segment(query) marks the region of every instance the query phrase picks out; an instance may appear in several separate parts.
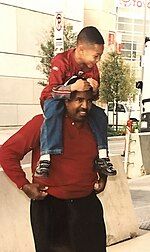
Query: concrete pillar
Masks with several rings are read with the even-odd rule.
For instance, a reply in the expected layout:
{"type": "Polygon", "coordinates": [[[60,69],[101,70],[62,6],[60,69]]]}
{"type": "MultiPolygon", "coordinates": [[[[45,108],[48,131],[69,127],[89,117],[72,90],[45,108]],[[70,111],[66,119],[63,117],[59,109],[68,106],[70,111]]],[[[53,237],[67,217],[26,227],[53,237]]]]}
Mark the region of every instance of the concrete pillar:
{"type": "Polygon", "coordinates": [[[139,134],[139,138],[141,149],[142,159],[144,168],[146,175],[150,174],[150,132],[146,132],[148,133],[141,133],[139,134]]]}
{"type": "Polygon", "coordinates": [[[104,192],[98,195],[98,196],[102,201],[104,209],[104,213],[106,225],[107,235],[107,245],[110,245],[136,236],[139,234],[138,223],[135,214],[130,194],[127,180],[126,175],[124,171],[122,159],[120,155],[116,155],[111,157],[111,160],[117,170],[117,175],[113,177],[109,177],[108,180],[106,187],[104,192]]]}
{"type": "Polygon", "coordinates": [[[149,153],[150,145],[150,132],[146,132],[148,133],[135,133],[127,134],[126,137],[126,146],[125,157],[124,168],[128,178],[140,177],[141,176],[150,174],[150,157],[149,153]]]}
{"type": "Polygon", "coordinates": [[[138,177],[144,175],[145,173],[145,169],[144,169],[142,156],[140,143],[139,138],[139,134],[137,133],[131,133],[126,135],[126,144],[125,159],[124,168],[128,178],[138,177]]]}
{"type": "Polygon", "coordinates": [[[0,171],[0,183],[1,187],[0,194],[0,251],[7,252],[33,252],[35,251],[34,246],[33,240],[32,233],[29,220],[29,200],[25,195],[25,194],[17,189],[14,185],[6,176],[3,171],[0,171]]]}

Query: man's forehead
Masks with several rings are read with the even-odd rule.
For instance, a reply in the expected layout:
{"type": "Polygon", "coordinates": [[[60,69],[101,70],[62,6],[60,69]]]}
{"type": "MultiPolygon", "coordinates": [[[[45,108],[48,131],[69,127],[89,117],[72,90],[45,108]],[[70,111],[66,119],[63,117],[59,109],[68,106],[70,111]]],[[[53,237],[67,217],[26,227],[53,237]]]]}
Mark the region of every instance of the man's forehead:
{"type": "Polygon", "coordinates": [[[75,96],[75,98],[79,98],[88,99],[92,99],[93,96],[92,91],[85,91],[87,92],[81,91],[83,92],[77,92],[75,96]]]}

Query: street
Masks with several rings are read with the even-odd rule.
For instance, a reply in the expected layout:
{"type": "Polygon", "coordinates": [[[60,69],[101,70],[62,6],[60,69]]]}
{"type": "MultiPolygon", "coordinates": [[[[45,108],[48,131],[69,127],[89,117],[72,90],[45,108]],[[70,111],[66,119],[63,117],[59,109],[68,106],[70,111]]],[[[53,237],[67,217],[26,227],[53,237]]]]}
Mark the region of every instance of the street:
{"type": "Polygon", "coordinates": [[[108,140],[109,154],[111,155],[115,155],[120,154],[120,156],[123,152],[125,147],[125,138],[124,136],[122,137],[117,137],[113,138],[109,137],[108,140]]]}
{"type": "MultiPolygon", "coordinates": [[[[110,157],[112,155],[121,155],[123,153],[125,144],[125,138],[123,137],[116,137],[114,138],[109,138],[108,141],[109,153],[110,157]]],[[[29,162],[30,164],[31,157],[31,153],[28,153],[24,158],[22,162],[22,163],[24,166],[28,164],[29,162]]]]}

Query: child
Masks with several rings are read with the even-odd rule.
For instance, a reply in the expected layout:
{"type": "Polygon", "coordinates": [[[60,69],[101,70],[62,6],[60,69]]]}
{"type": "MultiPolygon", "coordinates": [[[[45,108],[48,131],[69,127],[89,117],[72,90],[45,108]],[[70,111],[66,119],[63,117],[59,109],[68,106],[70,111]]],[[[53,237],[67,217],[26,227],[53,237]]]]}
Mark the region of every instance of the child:
{"type": "MultiPolygon", "coordinates": [[[[41,155],[39,164],[36,170],[36,176],[46,177],[49,175],[50,165],[50,154],[60,154],[63,152],[62,135],[62,121],[64,108],[63,99],[69,99],[71,92],[76,91],[82,91],[89,90],[92,86],[93,90],[93,95],[96,99],[98,96],[98,89],[100,82],[99,72],[96,63],[99,61],[104,49],[104,40],[98,29],[92,26],[88,26],[81,30],[77,37],[77,44],[75,49],[71,49],[55,56],[51,62],[51,70],[49,78],[49,83],[42,92],[41,97],[41,104],[44,110],[45,120],[41,132],[41,155]]],[[[106,122],[106,117],[101,109],[93,104],[90,113],[89,119],[89,124],[97,141],[99,155],[95,162],[95,166],[100,169],[101,173],[112,176],[116,175],[116,171],[110,163],[107,153],[107,132],[103,132],[103,138],[102,140],[99,133],[102,129],[102,124],[104,119],[106,122]]]]}

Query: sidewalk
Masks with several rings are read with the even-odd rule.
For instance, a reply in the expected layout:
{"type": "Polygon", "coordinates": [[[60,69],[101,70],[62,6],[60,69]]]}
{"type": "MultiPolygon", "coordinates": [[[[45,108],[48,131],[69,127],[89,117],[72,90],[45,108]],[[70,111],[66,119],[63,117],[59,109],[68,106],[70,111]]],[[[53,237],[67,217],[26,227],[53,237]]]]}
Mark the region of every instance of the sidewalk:
{"type": "Polygon", "coordinates": [[[20,127],[15,127],[13,128],[6,128],[2,129],[1,127],[0,132],[0,145],[1,145],[9,138],[15,133],[19,130],[20,127]]]}
{"type": "Polygon", "coordinates": [[[118,243],[118,244],[107,247],[107,252],[150,252],[150,232],[146,232],[146,233],[135,238],[133,238],[129,240],[122,242],[118,243]]]}

